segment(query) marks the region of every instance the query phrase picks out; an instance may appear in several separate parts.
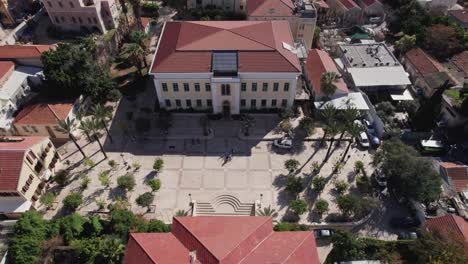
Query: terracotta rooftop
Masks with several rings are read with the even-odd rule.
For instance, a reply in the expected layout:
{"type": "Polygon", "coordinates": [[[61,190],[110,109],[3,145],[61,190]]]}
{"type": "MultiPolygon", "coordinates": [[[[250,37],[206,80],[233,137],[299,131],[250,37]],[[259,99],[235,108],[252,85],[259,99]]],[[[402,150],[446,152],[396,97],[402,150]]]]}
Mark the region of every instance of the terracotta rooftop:
{"type": "Polygon", "coordinates": [[[0,59],[12,59],[33,58],[40,58],[43,52],[47,51],[56,46],[53,45],[4,45],[0,46],[0,59]]]}
{"type": "Polygon", "coordinates": [[[21,138],[25,140],[17,142],[6,142],[0,141],[0,190],[5,191],[16,191],[21,170],[23,164],[24,156],[25,151],[36,144],[48,138],[46,137],[12,137],[15,138],[21,138]]]}
{"type": "Polygon", "coordinates": [[[141,21],[143,28],[146,28],[151,21],[151,18],[149,17],[141,17],[141,21]]]}
{"type": "Polygon", "coordinates": [[[419,73],[419,74],[423,75],[435,73],[439,72],[444,71],[444,70],[443,66],[434,59],[431,57],[421,49],[419,48],[414,48],[406,53],[405,56],[408,61],[412,64],[419,73]]]}
{"type": "Polygon", "coordinates": [[[464,51],[460,53],[455,55],[451,58],[451,62],[462,71],[465,73],[465,76],[468,76],[468,51],[464,51]]]}
{"type": "Polygon", "coordinates": [[[450,239],[462,242],[465,244],[465,247],[468,247],[468,222],[461,217],[453,214],[449,214],[444,216],[428,219],[426,222],[426,225],[431,232],[435,232],[439,235],[447,239],[450,239]]]}
{"type": "Polygon", "coordinates": [[[248,17],[284,17],[295,16],[293,11],[295,7],[292,0],[248,0],[248,4],[247,9],[248,13],[248,17]]]}
{"type": "Polygon", "coordinates": [[[315,264],[319,263],[313,232],[272,232],[272,219],[268,217],[222,216],[198,216],[196,217],[175,217],[173,221],[172,232],[164,234],[156,233],[131,234],[124,259],[124,264],[174,263],[189,263],[189,252],[196,251],[197,260],[201,263],[294,263],[315,264]]]}
{"type": "MultiPolygon", "coordinates": [[[[333,60],[328,53],[322,50],[317,49],[313,49],[309,51],[306,65],[307,75],[313,87],[315,94],[319,96],[323,95],[323,94],[320,88],[320,78],[323,73],[330,72],[334,72],[339,73],[337,68],[333,60]]],[[[341,77],[337,83],[336,82],[337,89],[345,93],[348,93],[348,89],[347,86],[341,77]]]]}
{"type": "Polygon", "coordinates": [[[379,3],[379,1],[377,0],[361,0],[366,7],[367,5],[367,7],[372,5],[373,4],[377,2],[379,3]]]}
{"type": "Polygon", "coordinates": [[[453,163],[451,162],[442,162],[440,165],[442,169],[444,169],[446,174],[450,179],[451,183],[455,189],[456,192],[468,191],[468,166],[466,165],[453,163]]]}
{"type": "Polygon", "coordinates": [[[11,73],[12,67],[14,70],[15,64],[15,63],[11,61],[0,61],[0,79],[3,79],[10,71],[11,73]]]}
{"type": "Polygon", "coordinates": [[[349,9],[356,8],[361,8],[352,0],[339,0],[341,4],[349,10],[349,9]]]}
{"type": "Polygon", "coordinates": [[[468,11],[465,9],[461,9],[459,10],[452,10],[448,11],[449,15],[450,15],[456,19],[457,20],[463,23],[468,23],[468,11]]]}
{"type": "Polygon", "coordinates": [[[65,120],[72,109],[74,104],[72,100],[65,100],[58,102],[33,102],[27,105],[16,115],[14,124],[40,125],[57,124],[59,120],[65,120]]]}
{"type": "Polygon", "coordinates": [[[293,41],[287,21],[191,21],[189,22],[166,22],[151,70],[152,73],[197,72],[212,72],[212,54],[217,51],[233,51],[238,53],[238,72],[300,72],[301,68],[297,56],[282,46],[284,42],[294,47],[293,41]]]}

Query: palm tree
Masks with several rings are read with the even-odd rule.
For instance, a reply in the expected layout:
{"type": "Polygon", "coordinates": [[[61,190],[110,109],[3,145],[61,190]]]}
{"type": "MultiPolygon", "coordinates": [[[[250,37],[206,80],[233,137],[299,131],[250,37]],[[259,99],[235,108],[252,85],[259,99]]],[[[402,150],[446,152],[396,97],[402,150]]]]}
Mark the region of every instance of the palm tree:
{"type": "Polygon", "coordinates": [[[256,212],[258,216],[272,216],[270,217],[275,218],[279,215],[278,214],[276,210],[271,208],[271,206],[269,206],[261,209],[257,209],[257,211],[256,212]]]}
{"type": "Polygon", "coordinates": [[[357,119],[359,114],[358,110],[354,107],[349,107],[341,111],[341,114],[343,118],[343,121],[342,132],[338,141],[339,144],[341,144],[341,142],[348,127],[357,119]]]}
{"type": "Polygon", "coordinates": [[[113,143],[113,140],[111,135],[108,129],[107,124],[108,118],[109,120],[112,116],[112,112],[109,109],[105,107],[101,104],[98,104],[93,107],[93,112],[94,116],[98,122],[102,123],[101,124],[104,128],[109,138],[111,143],[113,143]]]}
{"type": "Polygon", "coordinates": [[[243,115],[241,118],[241,124],[244,131],[245,136],[249,136],[250,135],[249,131],[250,133],[249,129],[255,125],[255,118],[249,115],[243,115]]]}
{"type": "Polygon", "coordinates": [[[143,49],[136,43],[127,43],[123,45],[122,52],[121,51],[120,57],[125,60],[130,64],[136,65],[137,68],[141,77],[143,74],[142,60],[145,61],[145,53],[143,49]]]}
{"type": "MultiPolygon", "coordinates": [[[[320,111],[320,113],[324,121],[325,125],[327,125],[335,121],[337,112],[335,107],[331,104],[326,104],[320,111]]],[[[325,140],[327,135],[328,130],[324,129],[324,134],[322,139],[321,141],[323,146],[325,144],[325,140]]]]}
{"type": "Polygon", "coordinates": [[[143,31],[136,31],[131,33],[131,38],[132,42],[137,44],[143,49],[144,53],[144,57],[143,61],[145,68],[148,68],[148,65],[146,59],[146,55],[148,54],[148,50],[146,46],[145,42],[148,37],[148,35],[143,31]]]}
{"type": "Polygon", "coordinates": [[[358,137],[362,130],[362,127],[354,123],[351,123],[349,127],[347,128],[347,132],[350,134],[351,138],[347,147],[341,159],[341,162],[343,162],[355,138],[358,137]]]}
{"type": "Polygon", "coordinates": [[[90,136],[97,142],[99,146],[101,151],[106,159],[107,159],[107,155],[103,148],[103,147],[99,139],[98,133],[99,135],[99,130],[102,129],[102,125],[97,120],[93,119],[88,119],[90,120],[85,120],[81,122],[81,127],[89,131],[90,136]]]}
{"type": "Polygon", "coordinates": [[[336,135],[339,131],[339,126],[337,122],[336,121],[332,121],[334,122],[329,123],[325,129],[326,132],[324,132],[330,136],[330,143],[324,160],[327,161],[329,157],[334,140],[334,139],[336,135]]]}
{"type": "Polygon", "coordinates": [[[138,30],[140,30],[142,29],[141,14],[141,1],[139,0],[128,0],[132,6],[133,13],[137,22],[137,26],[138,30]]]}
{"type": "Polygon", "coordinates": [[[90,135],[92,131],[92,128],[89,127],[89,123],[85,122],[85,120],[81,120],[80,118],[80,124],[78,128],[83,132],[84,132],[87,137],[89,142],[92,142],[93,140],[90,135]]]}
{"type": "Polygon", "coordinates": [[[181,209],[177,211],[176,214],[177,217],[182,217],[189,216],[189,211],[183,210],[181,209]]]}
{"type": "Polygon", "coordinates": [[[320,90],[324,93],[327,98],[331,98],[329,97],[334,94],[338,87],[334,84],[338,82],[338,81],[340,77],[338,73],[334,72],[326,72],[321,75],[320,80],[320,90]]]}
{"type": "Polygon", "coordinates": [[[77,142],[75,137],[74,137],[72,133],[74,125],[73,126],[74,120],[71,120],[68,118],[64,120],[59,120],[58,123],[61,131],[68,134],[69,138],[72,140],[77,148],[83,156],[85,158],[87,157],[77,142]]]}

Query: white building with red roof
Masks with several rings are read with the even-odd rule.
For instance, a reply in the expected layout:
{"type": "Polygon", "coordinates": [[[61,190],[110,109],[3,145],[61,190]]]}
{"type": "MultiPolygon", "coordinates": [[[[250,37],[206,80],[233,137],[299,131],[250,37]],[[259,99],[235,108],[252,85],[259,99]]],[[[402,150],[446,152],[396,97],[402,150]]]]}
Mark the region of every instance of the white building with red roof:
{"type": "Polygon", "coordinates": [[[298,84],[297,80],[301,73],[301,68],[298,57],[287,21],[188,21],[186,22],[167,22],[164,26],[151,67],[150,73],[153,77],[160,107],[171,110],[178,109],[190,109],[210,111],[214,113],[239,114],[241,110],[275,108],[287,108],[293,105],[298,84]]]}
{"type": "Polygon", "coordinates": [[[428,219],[426,222],[426,227],[433,233],[437,236],[445,240],[453,242],[462,244],[468,250],[468,222],[460,216],[452,214],[449,214],[444,216],[428,219]]]}
{"type": "Polygon", "coordinates": [[[8,217],[15,217],[24,212],[32,208],[36,209],[41,205],[37,201],[46,188],[47,182],[51,175],[57,170],[58,164],[60,158],[55,148],[48,137],[12,137],[6,138],[0,138],[0,215],[4,215],[8,217]]]}
{"type": "Polygon", "coordinates": [[[55,48],[55,45],[22,45],[16,44],[18,45],[0,45],[0,61],[12,61],[21,66],[42,67],[41,57],[43,53],[50,50],[55,48]]]}
{"type": "Polygon", "coordinates": [[[172,229],[171,233],[131,233],[128,243],[123,264],[144,264],[215,263],[238,263],[242,264],[275,263],[283,263],[320,264],[313,231],[281,232],[274,232],[271,217],[237,216],[197,216],[193,217],[173,217],[172,229]]]}
{"type": "Polygon", "coordinates": [[[331,11],[339,20],[340,24],[347,25],[354,25],[362,23],[362,10],[356,2],[352,0],[328,0],[327,3],[330,7],[331,11]]]}

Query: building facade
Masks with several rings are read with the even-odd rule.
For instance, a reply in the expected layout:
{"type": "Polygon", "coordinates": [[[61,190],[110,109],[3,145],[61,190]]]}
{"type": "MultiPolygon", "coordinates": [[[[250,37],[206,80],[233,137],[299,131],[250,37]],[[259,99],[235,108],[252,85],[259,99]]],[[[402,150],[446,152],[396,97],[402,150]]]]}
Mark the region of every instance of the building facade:
{"type": "Polygon", "coordinates": [[[246,7],[246,1],[248,0],[187,0],[187,8],[190,9],[200,9],[208,7],[213,7],[222,9],[227,11],[244,12],[246,7]]]}
{"type": "Polygon", "coordinates": [[[115,0],[69,0],[65,1],[59,0],[42,0],[52,23],[56,26],[64,30],[78,30],[85,29],[93,31],[98,31],[105,34],[108,30],[116,28],[118,26],[120,6],[115,0]]]}
{"type": "Polygon", "coordinates": [[[287,21],[194,21],[192,22],[167,22],[164,27],[151,68],[150,73],[153,77],[160,107],[171,110],[180,109],[206,110],[214,113],[239,114],[241,110],[276,108],[287,108],[293,106],[297,85],[297,81],[301,71],[299,60],[293,49],[294,45],[287,21]]]}
{"type": "Polygon", "coordinates": [[[327,3],[330,7],[330,11],[337,19],[341,25],[345,26],[349,26],[363,23],[362,22],[362,10],[357,3],[352,0],[328,0],[327,3]]]}
{"type": "Polygon", "coordinates": [[[38,198],[45,192],[49,178],[56,172],[59,166],[60,157],[51,141],[46,137],[11,137],[0,139],[0,177],[0,213],[8,217],[15,217],[24,212],[30,209],[36,209],[39,205],[38,198]]]}

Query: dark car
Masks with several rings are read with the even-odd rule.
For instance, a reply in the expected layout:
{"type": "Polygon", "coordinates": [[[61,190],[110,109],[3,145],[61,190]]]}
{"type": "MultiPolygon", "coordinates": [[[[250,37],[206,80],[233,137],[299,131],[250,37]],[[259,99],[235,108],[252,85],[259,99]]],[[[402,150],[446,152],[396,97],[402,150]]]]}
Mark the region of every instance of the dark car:
{"type": "Polygon", "coordinates": [[[390,220],[390,225],[394,227],[405,228],[412,228],[419,227],[421,224],[420,220],[416,218],[408,217],[395,217],[390,220]]]}
{"type": "Polygon", "coordinates": [[[331,229],[316,229],[315,228],[314,233],[315,238],[327,238],[331,237],[335,234],[335,230],[331,229]]]}

